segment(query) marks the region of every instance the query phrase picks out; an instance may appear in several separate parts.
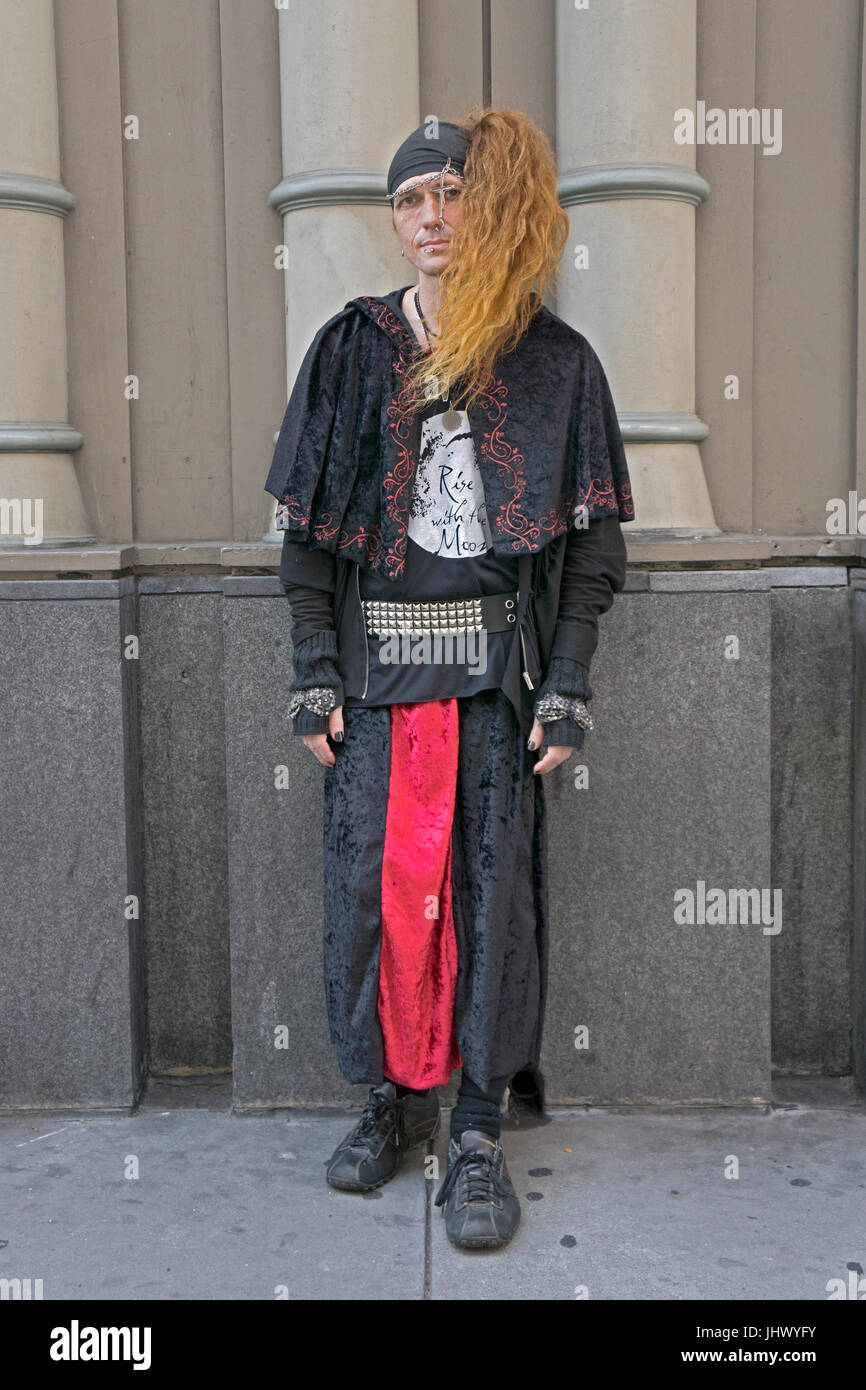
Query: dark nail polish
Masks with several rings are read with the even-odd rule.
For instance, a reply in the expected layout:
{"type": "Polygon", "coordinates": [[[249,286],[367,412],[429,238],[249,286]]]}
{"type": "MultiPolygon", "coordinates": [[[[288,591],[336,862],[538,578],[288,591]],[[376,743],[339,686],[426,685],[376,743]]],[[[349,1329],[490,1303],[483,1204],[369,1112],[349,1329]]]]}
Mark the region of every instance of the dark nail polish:
{"type": "Polygon", "coordinates": [[[527,745],[530,750],[535,750],[535,743],[533,739],[529,739],[527,745]]]}
{"type": "Polygon", "coordinates": [[[339,742],[343,741],[343,731],[338,731],[333,736],[335,741],[339,742]]]}

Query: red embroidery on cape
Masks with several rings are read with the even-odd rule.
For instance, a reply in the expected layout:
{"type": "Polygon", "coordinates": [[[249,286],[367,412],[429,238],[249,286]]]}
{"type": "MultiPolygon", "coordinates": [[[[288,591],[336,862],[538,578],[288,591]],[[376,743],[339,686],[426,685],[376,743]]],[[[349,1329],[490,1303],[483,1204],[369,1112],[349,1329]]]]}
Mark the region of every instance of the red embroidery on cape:
{"type": "Polygon", "coordinates": [[[299,500],[295,494],[286,492],[283,496],[281,503],[276,507],[275,529],[296,529],[309,523],[310,512],[301,510],[299,500]]]}
{"type": "Polygon", "coordinates": [[[404,352],[406,348],[416,349],[417,345],[407,328],[392,309],[383,302],[367,296],[358,296],[359,300],[369,306],[370,310],[379,326],[386,330],[393,337],[402,340],[404,352]]]}
{"type": "Polygon", "coordinates": [[[314,539],[318,541],[325,541],[330,539],[337,534],[339,523],[332,524],[332,518],[331,514],[324,514],[321,519],[314,527],[312,533],[314,539]]]}
{"type": "Polygon", "coordinates": [[[416,396],[407,377],[406,345],[417,346],[408,331],[390,307],[369,297],[361,296],[362,301],[369,306],[377,324],[403,345],[398,347],[393,360],[393,370],[402,383],[397,395],[391,398],[386,409],[389,431],[398,453],[394,468],[384,471],[383,486],[388,514],[396,524],[398,534],[393,547],[384,551],[384,569],[397,578],[403,575],[408,536],[408,524],[406,518],[408,506],[403,494],[414,475],[415,461],[408,446],[416,396]]]}
{"type": "Polygon", "coordinates": [[[492,384],[486,386],[478,398],[478,405],[486,413],[491,429],[482,435],[481,454],[496,465],[498,474],[503,480],[506,490],[512,494],[508,501],[501,505],[496,516],[497,534],[512,537],[511,550],[532,550],[532,543],[538,539],[540,534],[539,524],[534,522],[523,513],[520,504],[526,490],[526,480],[523,472],[524,456],[503,437],[502,428],[507,418],[508,404],[508,390],[501,378],[492,377],[492,384]]]}
{"type": "MultiPolygon", "coordinates": [[[[362,524],[354,534],[350,534],[344,527],[340,527],[337,543],[337,550],[350,549],[354,547],[362,546],[365,559],[369,563],[373,563],[379,556],[381,549],[381,535],[379,526],[375,524],[368,527],[362,524]]],[[[277,506],[275,529],[291,530],[289,522],[295,523],[295,528],[309,525],[309,512],[304,513],[295,505],[282,504],[277,506]]],[[[327,514],[314,527],[311,534],[313,539],[320,542],[330,540],[338,531],[337,525],[332,524],[332,516],[327,514]]]]}
{"type": "Polygon", "coordinates": [[[620,489],[623,499],[622,504],[623,510],[626,514],[625,520],[634,518],[635,514],[631,487],[630,483],[622,483],[620,489]]]}
{"type": "MultiPolygon", "coordinates": [[[[612,477],[607,480],[592,478],[584,491],[579,498],[577,505],[588,508],[595,508],[602,512],[618,511],[619,505],[614,482],[612,477]]],[[[631,499],[631,486],[625,483],[621,488],[623,499],[623,508],[630,516],[634,516],[634,508],[631,499]]]]}
{"type": "Polygon", "coordinates": [[[365,560],[372,565],[379,557],[381,550],[381,533],[378,524],[373,524],[368,528],[362,524],[352,536],[345,529],[341,530],[338,542],[338,549],[348,549],[353,547],[362,546],[365,560]]]}
{"type": "Polygon", "coordinates": [[[552,539],[568,529],[574,519],[575,509],[574,499],[570,497],[565,497],[558,506],[539,518],[539,527],[544,531],[549,533],[548,539],[552,539]]]}

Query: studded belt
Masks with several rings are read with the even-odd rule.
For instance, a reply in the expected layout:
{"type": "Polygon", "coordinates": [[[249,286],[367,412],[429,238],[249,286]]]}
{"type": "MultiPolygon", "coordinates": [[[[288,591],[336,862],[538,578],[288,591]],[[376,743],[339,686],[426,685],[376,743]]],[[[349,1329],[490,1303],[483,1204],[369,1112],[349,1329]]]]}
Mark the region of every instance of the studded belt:
{"type": "Polygon", "coordinates": [[[448,633],[482,628],[489,632],[507,631],[516,626],[518,592],[513,592],[439,601],[405,603],[362,599],[367,632],[372,635],[386,636],[404,633],[448,633]]]}

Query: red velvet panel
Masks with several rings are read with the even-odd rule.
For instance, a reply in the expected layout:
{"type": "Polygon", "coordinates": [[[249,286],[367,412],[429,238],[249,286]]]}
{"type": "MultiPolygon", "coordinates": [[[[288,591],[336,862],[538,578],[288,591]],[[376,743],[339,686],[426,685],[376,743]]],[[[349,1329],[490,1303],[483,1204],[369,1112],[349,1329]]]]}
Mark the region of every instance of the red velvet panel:
{"type": "Polygon", "coordinates": [[[457,971],[457,945],[452,909],[451,872],[451,841],[458,759],[458,708],[456,698],[391,705],[391,755],[382,876],[382,940],[378,996],[378,1013],[384,1037],[384,1075],[414,1090],[447,1083],[461,1062],[454,1025],[454,1000],[457,971]]]}

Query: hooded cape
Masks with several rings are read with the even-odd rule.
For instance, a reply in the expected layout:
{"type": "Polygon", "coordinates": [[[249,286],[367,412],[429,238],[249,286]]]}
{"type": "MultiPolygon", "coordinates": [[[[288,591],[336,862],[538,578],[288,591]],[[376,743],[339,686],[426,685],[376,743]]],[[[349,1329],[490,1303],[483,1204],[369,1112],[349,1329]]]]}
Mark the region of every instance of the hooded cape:
{"type": "MultiPolygon", "coordinates": [[[[339,554],[393,579],[401,578],[405,564],[411,491],[422,430],[406,385],[406,370],[421,350],[398,310],[406,287],[382,297],[357,296],[322,326],[307,351],[287,405],[265,488],[277,501],[276,527],[313,546],[339,554]]],[[[572,525],[578,508],[592,518],[615,512],[623,522],[635,519],[625,452],[610,390],[601,363],[587,339],[541,304],[516,349],[496,360],[488,388],[467,411],[482,478],[495,554],[533,554],[572,525]]]]}

